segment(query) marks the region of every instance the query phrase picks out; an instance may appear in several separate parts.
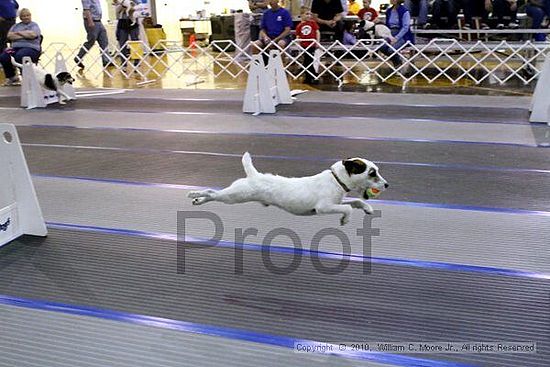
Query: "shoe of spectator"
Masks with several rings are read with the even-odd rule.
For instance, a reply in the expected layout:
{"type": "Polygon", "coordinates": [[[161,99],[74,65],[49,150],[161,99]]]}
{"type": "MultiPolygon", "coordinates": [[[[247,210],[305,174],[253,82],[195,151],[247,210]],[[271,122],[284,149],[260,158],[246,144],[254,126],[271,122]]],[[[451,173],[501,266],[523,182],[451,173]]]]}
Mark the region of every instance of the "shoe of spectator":
{"type": "Polygon", "coordinates": [[[431,29],[431,24],[428,22],[421,27],[424,29],[431,29]]]}
{"type": "Polygon", "coordinates": [[[21,82],[19,77],[17,76],[13,76],[15,77],[10,78],[5,81],[4,86],[17,86],[21,85],[21,82]]]}
{"type": "Polygon", "coordinates": [[[519,23],[517,21],[513,21],[508,24],[508,28],[513,29],[518,29],[519,27],[519,23]]]}
{"type": "Polygon", "coordinates": [[[488,30],[491,28],[485,23],[481,23],[480,28],[482,30],[488,30]]]}
{"type": "Polygon", "coordinates": [[[76,58],[75,56],[74,61],[78,67],[79,69],[83,69],[85,68],[84,64],[83,64],[81,59],[77,57],[76,58]]]}
{"type": "Polygon", "coordinates": [[[496,29],[500,30],[504,29],[504,24],[500,23],[498,23],[496,27],[496,29]]]}
{"type": "Polygon", "coordinates": [[[464,24],[464,26],[462,28],[465,30],[471,30],[471,26],[468,24],[464,24]]]}

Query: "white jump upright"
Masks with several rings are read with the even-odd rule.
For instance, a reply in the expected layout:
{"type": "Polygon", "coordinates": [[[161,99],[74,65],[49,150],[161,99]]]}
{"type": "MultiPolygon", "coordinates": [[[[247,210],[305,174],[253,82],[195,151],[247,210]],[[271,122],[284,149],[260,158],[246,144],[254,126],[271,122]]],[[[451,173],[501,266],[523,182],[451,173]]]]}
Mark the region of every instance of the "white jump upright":
{"type": "Polygon", "coordinates": [[[293,103],[293,99],[291,95],[287,78],[279,51],[275,50],[270,52],[270,60],[267,69],[264,64],[263,59],[261,55],[253,55],[249,68],[249,72],[243,106],[243,112],[257,115],[261,113],[275,113],[277,104],[289,104],[293,103]]]}
{"type": "Polygon", "coordinates": [[[264,65],[263,59],[261,55],[253,55],[249,67],[249,71],[245,93],[243,107],[243,112],[248,113],[260,114],[261,113],[275,113],[276,111],[275,106],[271,92],[271,83],[264,65]]]}
{"type": "Polygon", "coordinates": [[[11,124],[0,124],[0,247],[24,234],[39,236],[47,236],[47,231],[46,227],[20,143],[15,126],[11,124]]]}
{"type": "Polygon", "coordinates": [[[268,73],[271,79],[272,85],[272,93],[274,97],[276,104],[292,104],[293,102],[286,73],[283,65],[281,55],[279,50],[272,50],[270,53],[270,58],[268,66],[268,73]]]}
{"type": "MultiPolygon", "coordinates": [[[[56,64],[55,65],[55,75],[56,75],[62,72],[66,72],[68,71],[66,65],[65,60],[62,55],[59,51],[56,53],[55,60],[56,64]]],[[[67,83],[60,87],[72,100],[76,100],[76,94],[74,88],[72,84],[67,83]]]]}
{"type": "Polygon", "coordinates": [[[531,114],[529,120],[531,122],[546,122],[550,127],[550,55],[547,55],[537,82],[531,102],[530,110],[531,114]]]}

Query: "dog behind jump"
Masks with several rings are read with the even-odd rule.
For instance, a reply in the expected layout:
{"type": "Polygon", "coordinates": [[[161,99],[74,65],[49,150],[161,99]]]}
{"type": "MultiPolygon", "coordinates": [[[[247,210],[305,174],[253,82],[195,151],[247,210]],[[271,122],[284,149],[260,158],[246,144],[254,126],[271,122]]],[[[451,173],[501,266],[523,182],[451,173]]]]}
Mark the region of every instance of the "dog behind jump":
{"type": "Polygon", "coordinates": [[[214,190],[210,189],[190,192],[187,197],[192,198],[192,205],[199,205],[212,201],[217,201],[229,204],[249,202],[258,202],[266,206],[273,205],[296,215],[341,214],[340,224],[344,225],[348,222],[353,208],[361,209],[369,215],[373,212],[372,207],[361,199],[345,199],[346,194],[351,191],[359,191],[364,199],[373,198],[373,192],[377,193],[383,191],[389,186],[387,182],[379,173],[378,167],[372,162],[362,158],[350,158],[334,163],[330,168],[312,176],[293,178],[258,172],[252,162],[251,155],[247,151],[242,158],[242,162],[246,177],[236,180],[228,187],[221,190],[214,190]]]}
{"type": "MultiPolygon", "coordinates": [[[[42,68],[33,63],[31,64],[32,68],[36,78],[43,89],[54,91],[56,92],[59,99],[59,104],[65,104],[63,97],[67,100],[73,99],[63,91],[61,87],[66,84],[72,84],[75,80],[70,73],[66,72],[61,72],[55,75],[55,76],[42,68]]],[[[23,65],[16,62],[12,55],[11,60],[13,65],[22,69],[23,65]]]]}

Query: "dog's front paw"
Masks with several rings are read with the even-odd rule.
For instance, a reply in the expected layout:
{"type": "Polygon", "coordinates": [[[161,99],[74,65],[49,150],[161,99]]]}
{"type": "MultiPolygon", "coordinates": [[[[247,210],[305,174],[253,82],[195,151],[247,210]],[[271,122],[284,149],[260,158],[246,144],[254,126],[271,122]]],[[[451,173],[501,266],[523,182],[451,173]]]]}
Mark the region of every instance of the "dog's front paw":
{"type": "Polygon", "coordinates": [[[366,203],[364,203],[363,209],[365,213],[370,215],[371,213],[372,215],[374,211],[371,205],[366,203]]]}
{"type": "Polygon", "coordinates": [[[187,197],[190,198],[197,198],[201,196],[201,193],[197,191],[192,191],[188,193],[187,197]]]}
{"type": "Polygon", "coordinates": [[[60,105],[64,105],[67,103],[64,101],[60,100],[59,103],[60,105]]]}
{"type": "Polygon", "coordinates": [[[197,197],[192,200],[192,205],[200,205],[206,202],[206,198],[202,197],[197,197]]]}

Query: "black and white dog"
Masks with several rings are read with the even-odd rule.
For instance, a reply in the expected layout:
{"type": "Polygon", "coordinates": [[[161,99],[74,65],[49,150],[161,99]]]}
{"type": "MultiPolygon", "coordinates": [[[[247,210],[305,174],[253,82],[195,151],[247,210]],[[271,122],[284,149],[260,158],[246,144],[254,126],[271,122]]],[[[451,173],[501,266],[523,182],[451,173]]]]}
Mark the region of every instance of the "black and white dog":
{"type": "MultiPolygon", "coordinates": [[[[55,76],[42,68],[33,63],[32,66],[34,74],[40,85],[44,89],[54,91],[57,93],[59,100],[59,104],[65,104],[65,100],[71,100],[72,98],[63,91],[61,87],[66,84],[72,84],[75,80],[70,73],[66,72],[61,72],[55,75],[55,76]]],[[[16,62],[12,56],[11,60],[13,65],[22,69],[23,65],[16,62]]]]}
{"type": "Polygon", "coordinates": [[[388,187],[388,183],[379,173],[378,167],[371,161],[361,158],[349,158],[335,163],[328,169],[316,175],[296,178],[260,173],[254,167],[249,153],[245,153],[242,158],[242,162],[246,177],[237,180],[228,187],[221,190],[206,190],[189,192],[188,197],[192,198],[192,205],[199,205],[212,201],[216,201],[231,204],[255,201],[261,203],[266,206],[273,205],[296,215],[341,214],[340,224],[344,225],[348,222],[353,208],[360,209],[371,215],[374,209],[362,199],[345,199],[346,194],[351,191],[359,191],[365,200],[383,191],[388,187]]]}

